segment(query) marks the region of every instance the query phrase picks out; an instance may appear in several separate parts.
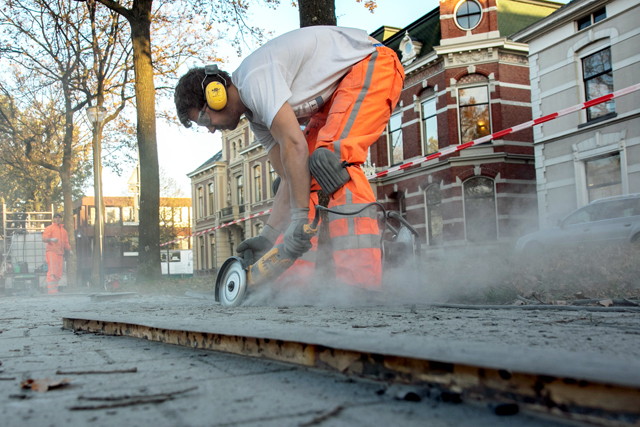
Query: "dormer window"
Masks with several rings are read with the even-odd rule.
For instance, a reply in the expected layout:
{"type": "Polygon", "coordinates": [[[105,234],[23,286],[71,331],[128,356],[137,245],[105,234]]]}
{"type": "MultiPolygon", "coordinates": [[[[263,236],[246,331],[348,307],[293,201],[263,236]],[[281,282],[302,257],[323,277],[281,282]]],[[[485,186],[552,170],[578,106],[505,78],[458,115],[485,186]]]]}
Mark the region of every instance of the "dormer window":
{"type": "Polygon", "coordinates": [[[402,64],[406,66],[415,60],[419,54],[422,47],[422,43],[411,37],[407,31],[399,46],[402,56],[402,64]]]}
{"type": "Polygon", "coordinates": [[[606,18],[606,9],[604,7],[578,20],[577,23],[578,31],[582,30],[606,18]]]}
{"type": "Polygon", "coordinates": [[[471,0],[467,0],[460,3],[457,8],[455,15],[455,20],[457,24],[461,29],[466,30],[470,30],[476,27],[479,23],[481,19],[482,13],[482,9],[480,5],[475,1],[471,0]]]}

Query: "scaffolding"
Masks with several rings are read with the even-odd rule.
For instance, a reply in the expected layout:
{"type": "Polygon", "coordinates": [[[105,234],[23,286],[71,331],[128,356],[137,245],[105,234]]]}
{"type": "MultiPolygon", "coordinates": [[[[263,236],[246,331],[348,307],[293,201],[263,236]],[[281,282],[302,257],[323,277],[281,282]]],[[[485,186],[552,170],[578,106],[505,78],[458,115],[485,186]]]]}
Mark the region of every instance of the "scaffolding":
{"type": "Polygon", "coordinates": [[[42,234],[45,228],[52,223],[54,211],[51,205],[51,211],[45,212],[15,212],[7,211],[6,205],[2,204],[2,262],[0,266],[0,284],[6,288],[33,287],[39,288],[44,286],[46,277],[46,245],[42,240],[42,234]]]}

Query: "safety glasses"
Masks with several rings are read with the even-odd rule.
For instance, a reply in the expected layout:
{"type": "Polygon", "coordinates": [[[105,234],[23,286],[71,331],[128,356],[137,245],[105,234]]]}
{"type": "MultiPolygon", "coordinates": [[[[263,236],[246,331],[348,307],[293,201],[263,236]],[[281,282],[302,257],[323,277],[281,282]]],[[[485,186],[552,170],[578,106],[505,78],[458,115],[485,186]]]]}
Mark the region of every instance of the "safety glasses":
{"type": "Polygon", "coordinates": [[[207,106],[206,103],[201,111],[200,109],[196,123],[198,126],[207,127],[212,125],[210,117],[207,113],[206,110],[207,106]]]}

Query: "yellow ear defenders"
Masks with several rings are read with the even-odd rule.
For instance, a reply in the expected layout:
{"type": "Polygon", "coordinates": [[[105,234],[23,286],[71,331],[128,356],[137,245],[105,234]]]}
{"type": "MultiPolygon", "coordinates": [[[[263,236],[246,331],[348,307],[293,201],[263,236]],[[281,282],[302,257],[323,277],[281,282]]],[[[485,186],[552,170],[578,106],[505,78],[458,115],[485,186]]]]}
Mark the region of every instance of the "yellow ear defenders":
{"type": "Polygon", "coordinates": [[[226,80],[221,75],[217,65],[205,65],[205,77],[202,82],[203,93],[209,108],[218,111],[222,109],[226,106],[227,102],[226,80]],[[205,89],[204,82],[208,76],[218,75],[224,82],[224,84],[218,81],[214,81],[207,84],[205,89]]]}

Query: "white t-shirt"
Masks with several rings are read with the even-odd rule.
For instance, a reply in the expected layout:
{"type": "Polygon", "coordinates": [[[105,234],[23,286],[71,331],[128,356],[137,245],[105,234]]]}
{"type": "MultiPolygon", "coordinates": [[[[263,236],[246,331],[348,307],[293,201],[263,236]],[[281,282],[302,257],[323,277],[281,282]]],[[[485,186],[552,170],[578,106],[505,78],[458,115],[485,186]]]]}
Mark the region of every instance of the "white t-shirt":
{"type": "Polygon", "coordinates": [[[330,98],[344,76],[350,71],[351,67],[374,52],[375,48],[364,30],[330,26],[313,26],[291,31],[268,42],[246,58],[232,75],[231,80],[238,90],[241,100],[249,110],[246,114],[252,130],[261,144],[269,151],[276,143],[269,130],[275,116],[286,101],[291,105],[299,122],[303,123],[323,106],[330,98]]]}

